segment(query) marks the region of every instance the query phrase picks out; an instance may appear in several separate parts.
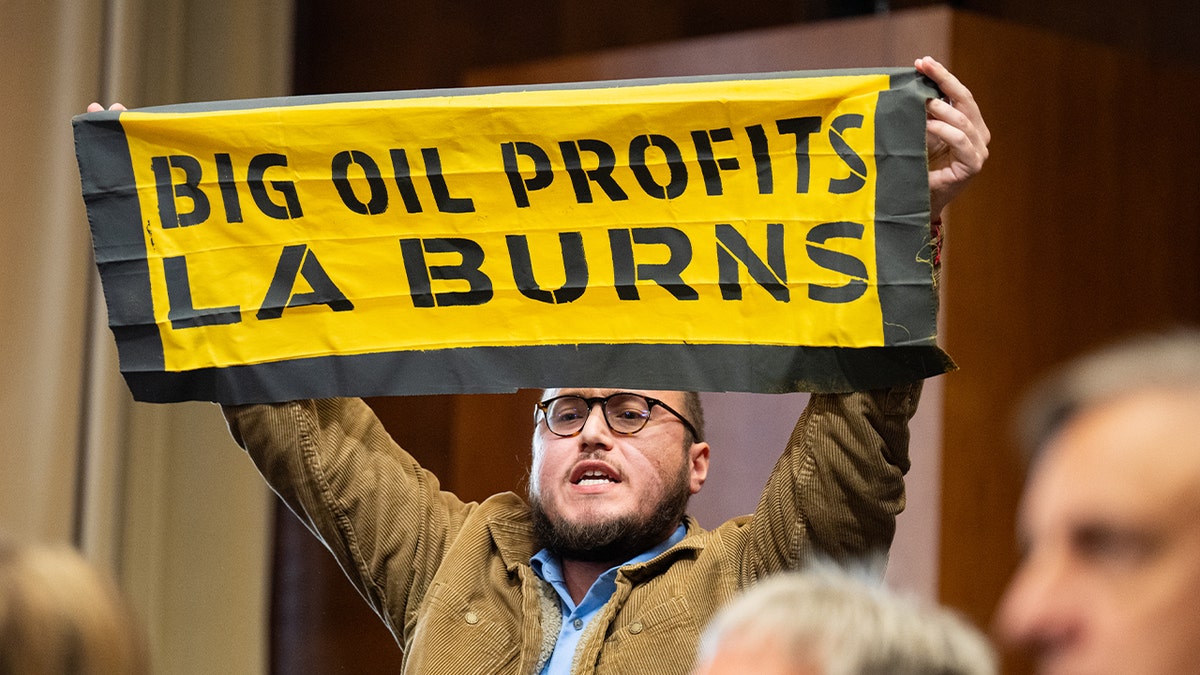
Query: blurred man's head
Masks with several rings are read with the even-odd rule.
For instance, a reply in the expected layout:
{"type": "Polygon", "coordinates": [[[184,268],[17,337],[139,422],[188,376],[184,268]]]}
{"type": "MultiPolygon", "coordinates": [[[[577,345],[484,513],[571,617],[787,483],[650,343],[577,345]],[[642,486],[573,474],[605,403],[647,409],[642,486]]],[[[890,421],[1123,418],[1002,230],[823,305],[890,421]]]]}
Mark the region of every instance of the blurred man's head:
{"type": "Polygon", "coordinates": [[[787,573],[762,581],[719,613],[703,634],[694,675],[738,675],[750,672],[759,675],[989,675],[997,672],[993,653],[982,634],[949,611],[891,593],[884,588],[829,565],[819,565],[801,573],[787,573]]]}
{"type": "Polygon", "coordinates": [[[1044,673],[1200,673],[1200,334],[1182,333],[1120,345],[1067,366],[1031,397],[1023,431],[1032,454],[1031,472],[1019,512],[1019,535],[1027,552],[1000,608],[999,628],[1007,640],[1032,652],[1044,673]]]}
{"type": "Polygon", "coordinates": [[[138,675],[149,671],[144,639],[126,603],[111,580],[71,548],[22,545],[0,540],[0,673],[30,675],[94,674],[99,675],[138,675]]]}

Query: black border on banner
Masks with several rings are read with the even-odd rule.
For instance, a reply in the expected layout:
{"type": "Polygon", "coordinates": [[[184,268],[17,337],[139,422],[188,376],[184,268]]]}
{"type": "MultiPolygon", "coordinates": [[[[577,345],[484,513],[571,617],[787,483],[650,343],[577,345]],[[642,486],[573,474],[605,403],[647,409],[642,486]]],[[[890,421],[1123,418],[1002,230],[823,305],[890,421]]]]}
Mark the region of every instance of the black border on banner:
{"type": "Polygon", "coordinates": [[[956,367],[942,349],[927,346],[846,348],[746,345],[640,344],[587,344],[510,347],[482,347],[322,357],[180,372],[123,372],[136,400],[160,403],[199,400],[243,404],[327,397],[443,394],[508,393],[519,389],[576,386],[580,387],[781,393],[795,392],[836,393],[876,389],[939,375],[956,367]]]}
{"type": "Polygon", "coordinates": [[[118,111],[89,112],[73,119],[81,182],[111,327],[117,342],[120,368],[136,400],[152,402],[203,400],[232,404],[318,397],[500,392],[568,385],[714,391],[792,392],[840,392],[876,388],[937,375],[955,368],[950,358],[936,346],[936,292],[928,313],[932,268],[918,262],[930,260],[928,187],[925,181],[924,107],[911,105],[911,96],[927,98],[940,94],[931,81],[908,67],[780,72],[509,86],[303,96],[180,104],[142,108],[136,112],[207,112],[343,102],[473,95],[516,91],[594,89],[701,82],[865,75],[889,75],[891,88],[880,93],[875,115],[877,164],[875,225],[877,274],[886,347],[868,348],[744,345],[648,344],[642,343],[484,347],[329,356],[167,373],[162,342],[154,318],[147,256],[131,156],[118,111]],[[885,125],[903,129],[892,138],[877,132],[885,125]],[[893,145],[895,140],[921,139],[911,147],[893,145]]]}

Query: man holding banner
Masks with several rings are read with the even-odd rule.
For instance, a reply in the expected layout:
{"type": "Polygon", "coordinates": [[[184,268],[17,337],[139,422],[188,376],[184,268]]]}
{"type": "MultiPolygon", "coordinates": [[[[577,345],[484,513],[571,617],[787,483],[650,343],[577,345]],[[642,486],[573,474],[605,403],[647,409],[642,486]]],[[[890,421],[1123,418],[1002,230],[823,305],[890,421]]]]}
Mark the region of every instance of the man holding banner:
{"type": "MultiPolygon", "coordinates": [[[[916,409],[922,373],[893,379],[884,389],[814,395],[766,486],[756,512],[706,532],[685,514],[687,501],[705,482],[710,456],[697,396],[663,387],[627,388],[632,381],[703,387],[722,365],[691,360],[702,375],[642,379],[628,365],[684,352],[716,358],[731,351],[705,351],[685,335],[668,351],[651,335],[644,345],[572,345],[571,358],[592,362],[557,376],[577,386],[548,389],[537,407],[528,502],[509,492],[470,505],[439,489],[439,481],[394,442],[365,403],[351,397],[226,406],[231,431],[281,498],[323,541],[405,650],[405,673],[687,673],[703,626],[723,603],[764,576],[802,566],[816,554],[845,560],[888,548],[904,498],[909,419],[916,409]]],[[[503,142],[504,174],[519,211],[559,186],[580,210],[607,197],[615,214],[638,184],[670,212],[689,214],[689,199],[716,205],[740,184],[759,197],[773,196],[767,144],[790,138],[798,194],[827,158],[849,175],[829,179],[830,193],[859,193],[868,209],[887,201],[902,219],[922,218],[925,276],[933,276],[927,227],[985,162],[990,135],[970,92],[938,62],[926,57],[915,64],[947,97],[927,102],[928,196],[894,189],[847,139],[876,120],[857,114],[780,118],[771,126],[739,122],[691,133],[704,183],[687,185],[684,161],[673,161],[669,135],[645,134],[629,142],[628,167],[638,182],[619,182],[604,154],[618,143],[591,138],[556,143],[503,142]],[[547,148],[558,147],[567,179],[554,183],[547,148]],[[743,128],[748,155],[720,156],[743,128]],[[652,174],[646,155],[664,154],[667,173],[652,174]],[[830,145],[825,154],[800,152],[810,140],[830,145]],[[582,169],[581,150],[600,158],[595,169],[582,169]]],[[[690,236],[681,219],[679,228],[608,229],[620,310],[600,315],[606,322],[638,312],[636,282],[653,281],[678,300],[707,301],[688,284],[690,236]],[[622,287],[621,265],[636,245],[669,248],[667,263],[628,265],[629,285],[622,287]]],[[[492,277],[482,271],[491,251],[483,237],[402,239],[413,304],[434,308],[491,301],[492,277]],[[436,281],[452,276],[469,290],[433,293],[436,281]],[[452,249],[461,265],[430,265],[427,259],[452,249]]],[[[239,205],[230,153],[215,155],[222,190],[205,198],[201,162],[184,153],[153,150],[158,211],[130,218],[139,244],[144,222],[161,221],[153,246],[167,248],[180,230],[208,227],[196,213],[202,200],[211,212],[239,205]]],[[[277,323],[290,314],[320,317],[365,306],[314,244],[280,260],[256,320],[277,323]]],[[[209,251],[170,250],[150,274],[147,297],[161,291],[175,315],[154,314],[159,331],[239,331],[253,322],[241,301],[204,311],[195,284],[205,254],[230,256],[231,247],[208,244],[209,251]]],[[[846,263],[855,256],[822,248],[838,241],[865,241],[865,230],[830,213],[824,230],[806,240],[811,264],[838,275],[833,283],[809,283],[809,299],[840,307],[877,292],[864,281],[841,282],[842,274],[875,281],[890,272],[846,263]]],[[[153,376],[146,397],[173,400],[158,383],[188,381],[225,404],[281,399],[265,380],[278,371],[228,360],[153,376]],[[255,377],[224,381],[226,369],[255,377]]],[[[739,259],[764,288],[791,298],[768,280],[786,281],[782,233],[774,250],[768,224],[766,262],[754,256],[740,235],[718,225],[716,270],[726,306],[734,306],[739,259]]],[[[372,153],[347,150],[333,159],[340,202],[368,219],[388,210],[384,182],[372,183],[372,153]],[[366,187],[353,187],[348,166],[364,170],[366,187]]],[[[532,280],[528,240],[507,238],[517,288],[533,302],[573,303],[599,273],[572,287],[571,239],[561,237],[566,286],[547,292],[532,280]]],[[[468,199],[436,147],[421,149],[429,185],[441,212],[481,213],[490,207],[478,189],[468,199]]],[[[260,206],[296,221],[311,201],[299,179],[283,204],[274,203],[261,175],[250,188],[260,206]]],[[[407,152],[392,151],[393,169],[410,215],[431,207],[418,201],[407,152]]],[[[789,373],[788,381],[836,382],[816,389],[834,392],[886,383],[862,367],[841,380],[789,373]]],[[[769,371],[798,350],[776,344],[736,354],[762,355],[752,369],[769,371]]],[[[446,354],[524,373],[489,350],[445,349],[446,354]]],[[[536,347],[505,351],[522,366],[559,363],[536,347]]],[[[304,159],[281,154],[258,162],[262,171],[304,159]]],[[[383,372],[392,379],[426,371],[416,368],[383,372]]],[[[846,350],[812,351],[840,362],[846,350]]],[[[685,330],[665,316],[655,329],[685,330]]],[[[151,380],[127,371],[131,387],[151,380]]],[[[298,368],[331,362],[301,358],[298,368]]],[[[426,349],[405,359],[428,358],[426,349]]]]}

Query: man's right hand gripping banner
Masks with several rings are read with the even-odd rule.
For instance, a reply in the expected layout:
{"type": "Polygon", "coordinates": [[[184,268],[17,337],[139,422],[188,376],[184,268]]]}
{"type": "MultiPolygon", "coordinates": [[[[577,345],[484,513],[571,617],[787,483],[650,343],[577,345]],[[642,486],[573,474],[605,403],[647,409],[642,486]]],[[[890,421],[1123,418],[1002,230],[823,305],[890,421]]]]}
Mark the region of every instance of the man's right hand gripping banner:
{"type": "Polygon", "coordinates": [[[570,386],[749,391],[841,391],[884,386],[944,372],[951,362],[936,346],[937,293],[930,246],[924,103],[937,91],[912,69],[884,69],[268,99],[92,113],[75,118],[77,150],[96,254],[123,374],[137,399],[149,401],[207,400],[234,403],[343,395],[498,392],[524,387],[570,386]]]}

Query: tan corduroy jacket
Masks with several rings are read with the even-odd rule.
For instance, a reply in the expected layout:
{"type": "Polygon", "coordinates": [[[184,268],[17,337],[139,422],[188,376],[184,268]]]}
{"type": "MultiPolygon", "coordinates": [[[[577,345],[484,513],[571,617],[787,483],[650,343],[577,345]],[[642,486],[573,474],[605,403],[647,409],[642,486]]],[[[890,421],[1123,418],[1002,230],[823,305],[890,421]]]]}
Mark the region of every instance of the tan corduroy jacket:
{"type": "MultiPolygon", "coordinates": [[[[528,505],[513,493],[498,494],[481,503],[465,503],[439,488],[438,480],[393,442],[369,408],[360,400],[338,399],[226,408],[231,430],[277,493],[318,534],[405,649],[405,673],[429,675],[534,674],[545,664],[560,628],[561,616],[556,594],[530,570],[529,559],[534,552],[528,505]]],[[[907,470],[908,421],[917,406],[919,384],[885,392],[813,396],[767,484],[755,513],[706,531],[689,518],[686,539],[653,560],[620,569],[615,594],[588,627],[576,653],[573,673],[655,674],[688,673],[701,632],[711,615],[737,592],[766,575],[799,566],[812,554],[846,557],[875,553],[890,546],[896,517],[904,505],[903,473],[907,470]]]]}

